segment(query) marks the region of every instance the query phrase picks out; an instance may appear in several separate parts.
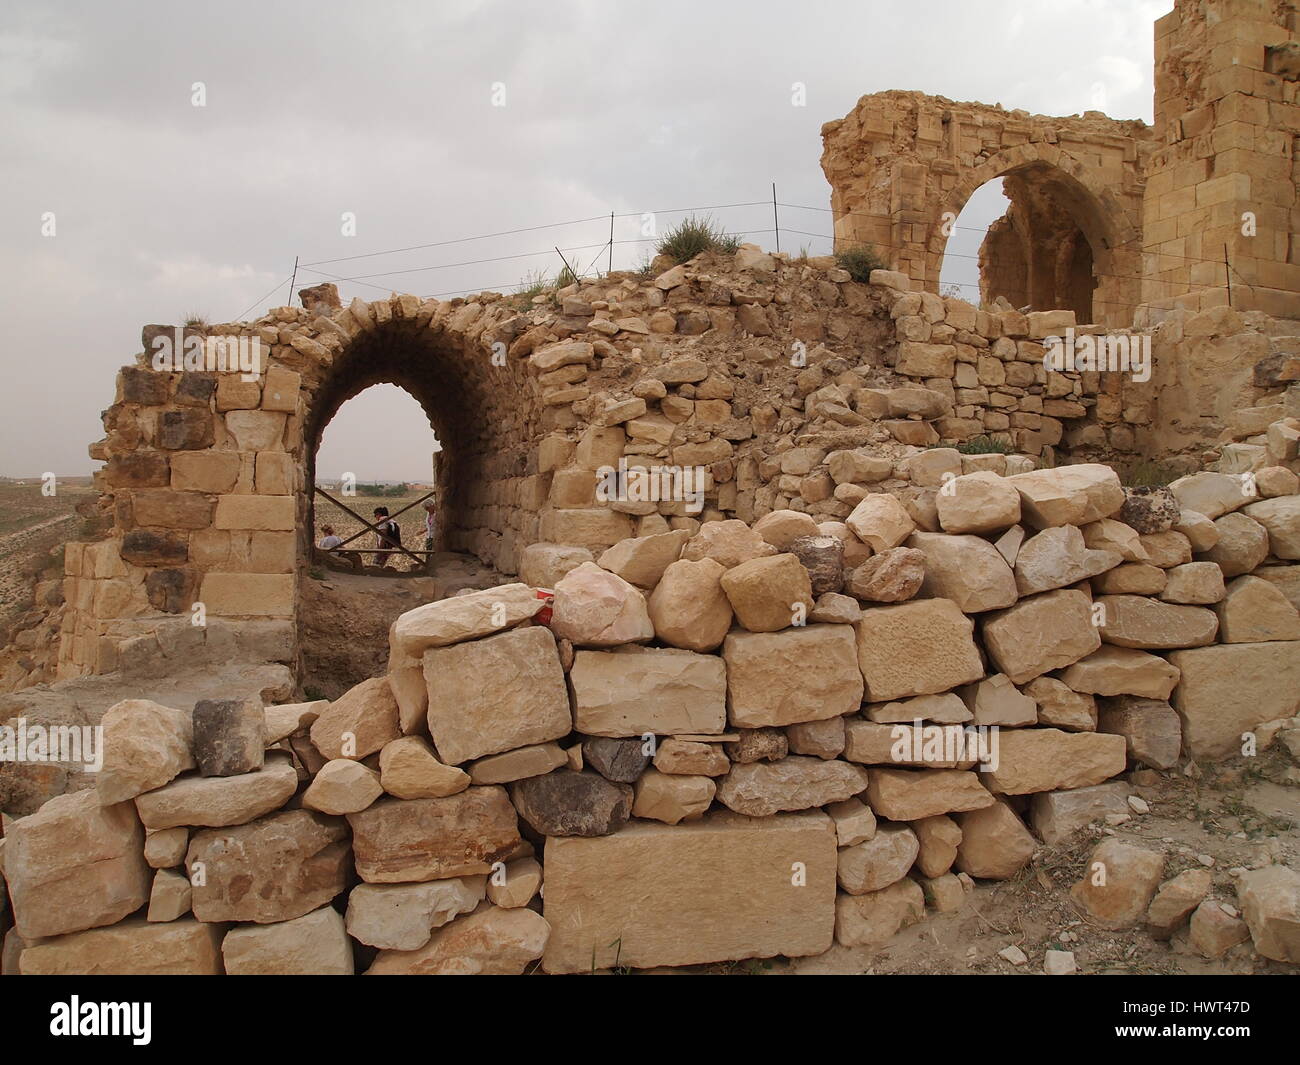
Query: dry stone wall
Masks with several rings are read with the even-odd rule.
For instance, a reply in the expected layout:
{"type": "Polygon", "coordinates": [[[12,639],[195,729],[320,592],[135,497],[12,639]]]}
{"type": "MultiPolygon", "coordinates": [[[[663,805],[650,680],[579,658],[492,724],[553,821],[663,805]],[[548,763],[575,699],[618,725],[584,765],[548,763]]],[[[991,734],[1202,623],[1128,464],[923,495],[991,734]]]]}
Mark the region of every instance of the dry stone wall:
{"type": "MultiPolygon", "coordinates": [[[[1013,878],[1043,842],[1057,844],[1091,821],[1142,812],[1120,775],[1129,767],[1211,762],[1300,732],[1300,477],[1280,465],[1250,478],[1203,471],[1163,489],[1124,489],[1108,466],[1084,464],[1005,476],[983,469],[947,481],[931,514],[915,513],[889,492],[868,494],[840,521],[780,508],[749,524],[734,518],[622,540],[591,559],[551,556],[550,589],[519,581],[418,606],[393,623],[388,671],[329,702],[202,701],[189,712],[128,699],[105,715],[105,763],[90,789],[59,796],[8,828],[0,856],[16,923],[5,939],[4,968],[29,973],[428,974],[573,973],[622,966],[640,969],[879,947],[906,925],[960,907],[976,881],[1013,878]]],[[[1243,872],[1236,884],[1243,920],[1196,909],[1210,881],[1163,880],[1161,855],[1110,839],[1093,854],[1112,875],[1076,884],[1074,902],[1103,928],[1146,926],[1165,938],[1191,919],[1193,944],[1249,935],[1262,957],[1300,962],[1300,875],[1280,865],[1243,872]]]]}

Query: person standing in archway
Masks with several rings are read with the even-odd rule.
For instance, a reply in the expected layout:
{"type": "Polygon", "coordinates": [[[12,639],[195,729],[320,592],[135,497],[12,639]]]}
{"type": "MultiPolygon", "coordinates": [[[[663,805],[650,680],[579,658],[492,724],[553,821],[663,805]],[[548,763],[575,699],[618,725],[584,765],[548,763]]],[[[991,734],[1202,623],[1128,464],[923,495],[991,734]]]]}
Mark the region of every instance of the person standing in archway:
{"type": "Polygon", "coordinates": [[[389,518],[389,512],[387,507],[381,506],[374,509],[373,514],[377,528],[375,564],[382,569],[386,567],[391,556],[388,552],[401,546],[401,531],[397,523],[389,518]]]}
{"type": "Polygon", "coordinates": [[[433,555],[435,536],[435,527],[436,507],[433,499],[429,499],[423,502],[423,508],[425,512],[425,528],[424,551],[428,553],[425,557],[425,569],[431,571],[433,567],[433,555]]]}

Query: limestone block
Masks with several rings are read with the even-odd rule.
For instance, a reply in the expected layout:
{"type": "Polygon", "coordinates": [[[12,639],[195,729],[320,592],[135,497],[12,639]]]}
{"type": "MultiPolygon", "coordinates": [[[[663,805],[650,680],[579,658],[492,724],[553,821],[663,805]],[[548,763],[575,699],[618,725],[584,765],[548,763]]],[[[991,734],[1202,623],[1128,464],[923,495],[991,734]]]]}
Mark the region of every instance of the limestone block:
{"type": "Polygon", "coordinates": [[[774,633],[732,633],[724,640],[722,654],[726,667],[729,722],[741,729],[784,725],[835,718],[855,711],[861,703],[864,687],[857,663],[855,633],[845,625],[811,625],[774,633]]]}
{"type": "Polygon", "coordinates": [[[723,733],[726,722],[726,668],[721,657],[674,649],[628,649],[617,651],[578,651],[569,675],[573,693],[574,717],[572,727],[590,736],[639,736],[647,732],[659,735],[723,733]]]}

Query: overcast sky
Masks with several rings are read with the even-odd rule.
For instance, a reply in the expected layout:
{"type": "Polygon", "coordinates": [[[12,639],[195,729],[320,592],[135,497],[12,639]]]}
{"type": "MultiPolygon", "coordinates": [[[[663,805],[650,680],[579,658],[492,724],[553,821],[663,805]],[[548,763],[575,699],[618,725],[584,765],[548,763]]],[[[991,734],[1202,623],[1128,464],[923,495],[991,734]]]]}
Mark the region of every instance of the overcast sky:
{"type": "MultiPolygon", "coordinates": [[[[681,217],[668,211],[767,200],[775,181],[781,201],[824,210],[782,209],[782,229],[829,235],[829,189],[819,167],[821,123],[845,115],[862,94],[898,87],[1063,116],[1091,109],[1098,84],[1113,117],[1151,119],[1152,21],[1172,6],[1169,0],[843,0],[839,2],[604,2],[242,3],[72,3],[7,0],[0,11],[0,295],[3,304],[0,475],[87,474],[86,445],[102,436],[98,413],[112,402],[114,373],[140,350],[140,326],[198,315],[216,323],[285,303],[295,255],[302,258],[298,287],[336,275],[345,298],[408,290],[422,296],[511,288],[533,270],[555,271],[557,242],[586,267],[608,235],[608,213],[656,212],[660,229],[681,217]],[[597,216],[599,221],[342,262],[328,260],[597,216]],[[794,82],[806,85],[806,107],[791,106],[794,82]],[[343,212],[355,215],[355,236],[341,235],[343,212]],[[195,82],[203,82],[207,106],[193,106],[195,82]],[[55,235],[41,235],[45,212],[54,214],[55,235]],[[541,251],[537,256],[446,266],[541,251]]],[[[408,479],[428,476],[431,432],[414,401],[386,387],[348,403],[326,432],[319,472],[408,479]]],[[[617,222],[614,267],[634,266],[643,254],[637,217],[617,222]]],[[[733,232],[771,229],[770,207],[713,211],[733,232]]],[[[1001,212],[995,190],[965,215],[960,224],[984,226],[1001,212]]],[[[782,232],[782,250],[829,251],[825,237],[782,232]]],[[[960,268],[943,279],[974,281],[972,259],[960,268]]],[[[771,248],[772,233],[754,231],[752,239],[771,248]]]]}

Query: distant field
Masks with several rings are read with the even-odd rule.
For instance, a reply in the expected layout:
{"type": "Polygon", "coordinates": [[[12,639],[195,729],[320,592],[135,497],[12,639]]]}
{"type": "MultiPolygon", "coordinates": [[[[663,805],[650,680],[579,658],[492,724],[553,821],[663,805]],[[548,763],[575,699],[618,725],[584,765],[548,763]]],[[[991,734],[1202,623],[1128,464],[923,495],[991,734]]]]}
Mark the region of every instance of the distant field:
{"type": "Polygon", "coordinates": [[[33,580],[39,571],[51,565],[50,552],[54,547],[78,538],[82,527],[81,519],[75,512],[76,505],[83,500],[94,498],[98,493],[90,487],[90,478],[71,478],[58,481],[56,495],[43,496],[39,479],[20,484],[13,480],[0,480],[0,631],[28,606],[33,580]]]}
{"type": "MultiPolygon", "coordinates": [[[[392,514],[425,495],[429,488],[413,487],[399,496],[357,495],[349,497],[342,496],[340,492],[327,488],[331,495],[339,499],[368,520],[372,520],[372,512],[376,506],[386,506],[392,514]]],[[[337,535],[345,539],[357,532],[364,530],[364,526],[318,493],[315,498],[315,526],[313,542],[318,543],[324,534],[321,530],[324,524],[332,525],[337,535]]],[[[402,532],[402,545],[410,550],[422,551],[425,533],[425,512],[420,505],[395,518],[402,532]]],[[[375,544],[375,533],[366,530],[361,538],[346,546],[364,551],[366,565],[372,564],[375,544]]],[[[414,563],[404,555],[390,556],[390,564],[405,569],[414,567],[414,563]]]]}

